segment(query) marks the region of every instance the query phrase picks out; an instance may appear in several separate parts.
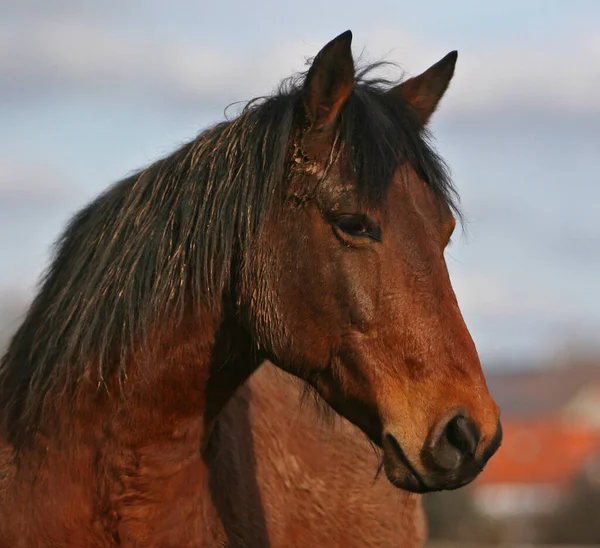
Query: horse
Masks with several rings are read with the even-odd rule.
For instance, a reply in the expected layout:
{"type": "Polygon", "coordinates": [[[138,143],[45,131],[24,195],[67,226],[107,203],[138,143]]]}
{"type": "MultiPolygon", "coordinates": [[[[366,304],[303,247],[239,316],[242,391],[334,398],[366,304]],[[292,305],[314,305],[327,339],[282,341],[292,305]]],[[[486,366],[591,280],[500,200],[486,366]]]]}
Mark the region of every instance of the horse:
{"type": "Polygon", "coordinates": [[[416,493],[458,488],[474,480],[501,443],[499,410],[487,388],[476,348],[459,310],[443,255],[460,214],[456,193],[445,165],[430,143],[427,124],[450,83],[458,55],[452,52],[419,76],[393,85],[355,67],[351,46],[352,35],[349,30],[325,45],[304,74],[284,82],[272,96],[250,102],[239,116],[208,129],[170,155],[120,181],[75,215],[56,245],[55,254],[30,307],[0,363],[1,462],[0,467],[0,546],[163,546],[267,545],[265,534],[233,477],[213,472],[219,457],[219,416],[231,398],[265,360],[307,383],[329,407],[360,429],[382,453],[382,468],[389,483],[397,488],[416,493]],[[234,493],[245,516],[229,539],[219,495],[234,493]]]}
{"type": "Polygon", "coordinates": [[[377,474],[378,454],[356,427],[341,417],[312,404],[312,400],[296,379],[267,362],[260,367],[238,391],[222,411],[214,428],[215,438],[211,438],[217,458],[209,459],[209,467],[214,479],[213,499],[218,509],[230,546],[309,547],[319,546],[338,547],[421,548],[428,532],[420,495],[400,490],[377,474]],[[219,477],[223,477],[225,487],[235,478],[236,490],[221,489],[219,477]],[[248,531],[254,525],[254,538],[248,538],[248,531]],[[242,488],[244,497],[237,496],[242,488]]]}

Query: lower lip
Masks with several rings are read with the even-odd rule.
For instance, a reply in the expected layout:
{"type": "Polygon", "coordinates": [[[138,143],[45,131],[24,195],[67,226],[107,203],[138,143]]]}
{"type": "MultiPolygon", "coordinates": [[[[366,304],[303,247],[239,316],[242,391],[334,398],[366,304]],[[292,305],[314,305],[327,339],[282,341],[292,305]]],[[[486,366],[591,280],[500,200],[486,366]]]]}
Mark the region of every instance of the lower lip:
{"type": "Polygon", "coordinates": [[[389,481],[396,487],[405,491],[421,494],[427,493],[432,491],[432,489],[428,488],[421,480],[410,471],[405,469],[405,475],[401,480],[393,476],[386,471],[386,475],[389,481]]]}

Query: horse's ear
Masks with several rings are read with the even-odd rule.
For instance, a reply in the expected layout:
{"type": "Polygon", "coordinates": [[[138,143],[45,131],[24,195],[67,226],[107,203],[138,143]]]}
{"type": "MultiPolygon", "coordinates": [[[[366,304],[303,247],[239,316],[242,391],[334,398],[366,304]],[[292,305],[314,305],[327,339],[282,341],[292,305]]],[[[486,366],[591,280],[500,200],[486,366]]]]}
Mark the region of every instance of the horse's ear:
{"type": "Polygon", "coordinates": [[[457,51],[452,51],[426,71],[420,75],[409,79],[388,91],[388,94],[400,96],[410,103],[415,110],[422,124],[425,125],[433,113],[448,87],[453,76],[458,55],[457,51]]]}
{"type": "Polygon", "coordinates": [[[351,50],[352,32],[348,30],[337,37],[324,46],[315,58],[308,72],[304,86],[303,95],[304,106],[308,120],[312,129],[322,129],[331,125],[335,120],[341,108],[351,92],[354,85],[354,64],[351,50]]]}

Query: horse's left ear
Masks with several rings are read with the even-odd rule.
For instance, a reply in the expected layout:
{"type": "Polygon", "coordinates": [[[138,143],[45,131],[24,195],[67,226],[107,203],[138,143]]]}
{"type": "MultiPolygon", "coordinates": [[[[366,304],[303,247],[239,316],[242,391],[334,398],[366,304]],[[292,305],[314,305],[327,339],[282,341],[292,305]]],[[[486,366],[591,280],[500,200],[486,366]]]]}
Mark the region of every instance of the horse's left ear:
{"type": "Polygon", "coordinates": [[[303,90],[305,110],[311,129],[323,129],[333,124],[341,108],[352,91],[354,84],[354,65],[351,48],[352,33],[348,30],[337,37],[324,46],[315,58],[308,72],[303,90]]]}
{"type": "Polygon", "coordinates": [[[457,51],[452,51],[426,71],[420,75],[409,79],[388,91],[388,94],[402,96],[415,110],[423,126],[427,123],[447,89],[453,76],[458,55],[457,51]]]}

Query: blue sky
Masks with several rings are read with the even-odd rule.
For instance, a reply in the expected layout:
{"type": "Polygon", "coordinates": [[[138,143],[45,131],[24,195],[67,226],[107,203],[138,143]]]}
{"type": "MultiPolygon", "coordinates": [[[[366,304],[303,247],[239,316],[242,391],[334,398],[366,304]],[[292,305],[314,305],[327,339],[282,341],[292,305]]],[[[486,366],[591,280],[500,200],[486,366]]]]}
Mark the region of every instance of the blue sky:
{"type": "Polygon", "coordinates": [[[271,92],[281,79],[304,67],[304,60],[347,27],[354,31],[354,51],[368,60],[389,59],[411,74],[419,73],[454,48],[460,51],[455,80],[432,124],[438,148],[453,170],[467,219],[465,235],[457,235],[446,257],[467,322],[486,363],[516,363],[549,359],[566,344],[593,344],[600,325],[600,186],[597,164],[600,147],[600,2],[579,0],[414,2],[307,1],[293,7],[269,0],[253,2],[218,2],[115,0],[4,0],[0,24],[0,312],[29,297],[48,258],[48,249],[71,214],[112,182],[168,152],[220,118],[227,104],[271,92]]]}

